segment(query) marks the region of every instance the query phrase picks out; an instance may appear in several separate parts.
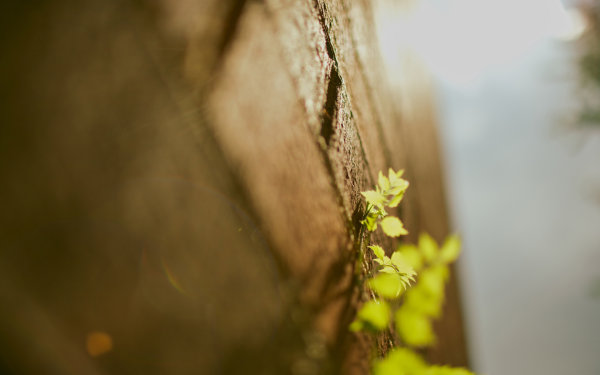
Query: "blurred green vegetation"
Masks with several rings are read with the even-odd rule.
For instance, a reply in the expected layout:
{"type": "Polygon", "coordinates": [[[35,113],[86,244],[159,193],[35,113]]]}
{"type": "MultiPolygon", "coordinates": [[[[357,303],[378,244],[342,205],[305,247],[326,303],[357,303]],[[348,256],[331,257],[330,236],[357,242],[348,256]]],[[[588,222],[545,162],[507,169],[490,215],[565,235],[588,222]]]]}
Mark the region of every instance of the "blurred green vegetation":
{"type": "MultiPolygon", "coordinates": [[[[388,331],[395,339],[396,346],[383,356],[373,359],[372,367],[374,375],[468,375],[473,373],[463,368],[429,365],[416,351],[435,344],[436,339],[433,327],[433,320],[440,317],[445,295],[445,285],[450,273],[449,264],[455,261],[460,252],[460,241],[457,235],[449,237],[441,248],[429,234],[420,234],[418,245],[401,244],[389,258],[382,247],[378,245],[367,246],[372,251],[373,261],[378,265],[365,282],[373,298],[364,303],[350,327],[353,332],[363,331],[375,333],[388,331]],[[416,280],[416,285],[409,285],[416,280]]],[[[362,193],[368,203],[365,218],[362,223],[368,231],[375,231],[379,225],[387,236],[394,237],[408,233],[399,218],[388,215],[386,208],[397,207],[410,183],[401,178],[403,171],[395,172],[390,169],[387,177],[380,172],[377,188],[362,193]]]]}

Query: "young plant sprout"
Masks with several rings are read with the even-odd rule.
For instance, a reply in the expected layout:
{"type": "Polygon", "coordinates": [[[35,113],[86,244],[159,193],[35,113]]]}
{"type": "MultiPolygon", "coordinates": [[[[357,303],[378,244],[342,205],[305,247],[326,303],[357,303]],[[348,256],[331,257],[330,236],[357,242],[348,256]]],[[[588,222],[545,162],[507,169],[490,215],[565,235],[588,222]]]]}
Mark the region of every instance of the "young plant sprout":
{"type": "MultiPolygon", "coordinates": [[[[350,330],[355,331],[379,332],[387,330],[396,335],[401,345],[390,350],[384,357],[374,359],[372,365],[373,375],[474,375],[464,368],[454,368],[446,366],[429,365],[415,350],[435,344],[435,337],[432,325],[433,319],[439,318],[444,300],[444,287],[449,275],[449,264],[456,260],[460,252],[460,239],[455,235],[449,236],[440,248],[433,238],[424,233],[419,236],[418,245],[402,244],[388,257],[382,247],[374,244],[367,247],[372,251],[376,270],[366,281],[366,286],[373,292],[374,298],[365,302],[358,311],[356,318],[350,325],[350,330]]],[[[410,183],[402,178],[403,170],[396,172],[389,168],[387,177],[380,171],[378,177],[378,184],[375,189],[362,192],[367,204],[366,213],[361,223],[370,233],[380,227],[388,237],[397,237],[408,234],[401,220],[395,216],[389,215],[386,209],[398,207],[410,183]]]]}

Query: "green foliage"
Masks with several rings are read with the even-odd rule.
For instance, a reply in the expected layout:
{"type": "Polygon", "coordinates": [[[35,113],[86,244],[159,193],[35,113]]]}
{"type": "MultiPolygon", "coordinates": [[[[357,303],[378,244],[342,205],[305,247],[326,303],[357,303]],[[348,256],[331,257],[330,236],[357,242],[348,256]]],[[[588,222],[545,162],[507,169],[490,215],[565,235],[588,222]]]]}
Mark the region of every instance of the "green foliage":
{"type": "MultiPolygon", "coordinates": [[[[378,245],[367,246],[373,253],[373,260],[376,264],[375,272],[366,281],[366,286],[378,297],[364,303],[350,327],[351,331],[363,331],[378,332],[388,329],[393,322],[395,332],[405,346],[394,348],[383,358],[376,359],[373,364],[373,374],[381,375],[473,375],[466,369],[429,365],[410,348],[421,348],[435,343],[432,320],[439,317],[444,299],[444,287],[449,275],[449,264],[456,260],[460,252],[460,239],[455,235],[448,237],[441,248],[432,237],[426,234],[420,234],[418,245],[402,244],[388,257],[382,247],[378,245]]],[[[403,171],[395,172],[390,168],[387,178],[381,171],[378,176],[378,184],[374,189],[362,193],[367,203],[366,213],[361,223],[369,231],[375,231],[379,226],[387,236],[394,237],[409,234],[398,217],[388,215],[386,209],[395,208],[400,203],[409,184],[406,180],[402,179],[403,171]]]]}
{"type": "Polygon", "coordinates": [[[375,361],[373,368],[373,375],[394,375],[417,374],[422,373],[427,367],[426,362],[417,354],[411,350],[406,348],[396,348],[391,350],[385,358],[375,361]]]}
{"type": "Polygon", "coordinates": [[[384,255],[380,258],[379,256],[373,260],[379,265],[379,271],[383,273],[395,273],[400,276],[404,283],[408,285],[409,281],[414,281],[414,277],[416,273],[410,265],[404,260],[403,256],[399,252],[395,252],[391,258],[384,255]]]}
{"type": "Polygon", "coordinates": [[[373,331],[380,331],[386,329],[389,325],[391,314],[391,310],[386,301],[372,300],[365,303],[358,313],[357,318],[351,327],[351,329],[356,331],[366,329],[373,331]]]}
{"type": "Polygon", "coordinates": [[[439,251],[437,243],[433,239],[432,237],[425,233],[422,233],[419,238],[419,247],[425,260],[429,262],[436,258],[438,251],[439,251]]]}
{"type": "Polygon", "coordinates": [[[404,343],[413,347],[424,347],[433,344],[435,339],[432,326],[432,323],[425,314],[420,313],[417,311],[403,306],[396,311],[395,318],[396,329],[404,343]]]}
{"type": "Polygon", "coordinates": [[[408,234],[401,221],[396,217],[389,216],[381,220],[381,226],[385,234],[391,237],[397,237],[401,235],[405,235],[408,234]]]}
{"type": "Polygon", "coordinates": [[[404,289],[405,285],[404,281],[401,276],[396,273],[381,273],[368,280],[368,285],[370,289],[371,289],[381,297],[388,299],[393,299],[397,298],[404,289]]]}
{"type": "Polygon", "coordinates": [[[444,366],[428,365],[420,355],[407,348],[395,348],[389,352],[386,357],[375,361],[373,365],[373,374],[376,375],[473,375],[473,373],[463,368],[455,368],[444,366]]]}
{"type": "Polygon", "coordinates": [[[376,245],[370,245],[372,246],[368,246],[373,252],[376,257],[376,260],[382,261],[386,258],[385,253],[385,251],[380,246],[376,245]]]}
{"type": "Polygon", "coordinates": [[[399,336],[407,345],[415,347],[424,347],[432,344],[436,341],[432,328],[432,319],[439,318],[444,300],[445,283],[449,276],[449,264],[456,259],[460,252],[460,239],[456,236],[450,236],[445,242],[441,249],[435,241],[428,234],[422,234],[419,238],[419,246],[405,245],[399,247],[398,252],[404,255],[406,259],[411,259],[412,263],[420,272],[416,285],[406,292],[402,303],[395,315],[395,327],[399,336]]]}
{"type": "Polygon", "coordinates": [[[402,254],[407,263],[417,272],[419,272],[423,266],[424,262],[423,257],[419,250],[415,245],[409,244],[403,244],[398,247],[397,252],[402,254]]]}
{"type": "Polygon", "coordinates": [[[367,203],[367,212],[366,217],[360,222],[370,231],[376,230],[379,222],[386,234],[393,237],[404,235],[408,233],[404,228],[400,220],[394,217],[390,217],[383,221],[388,215],[384,207],[395,208],[400,203],[409,184],[406,180],[402,179],[403,171],[395,172],[389,168],[388,177],[384,176],[382,172],[379,172],[378,181],[378,186],[374,189],[360,193],[364,196],[367,203]]]}
{"type": "Polygon", "coordinates": [[[459,237],[457,235],[453,235],[448,237],[443,246],[440,256],[442,262],[449,263],[454,262],[457,258],[459,256],[460,252],[461,245],[459,237]]]}

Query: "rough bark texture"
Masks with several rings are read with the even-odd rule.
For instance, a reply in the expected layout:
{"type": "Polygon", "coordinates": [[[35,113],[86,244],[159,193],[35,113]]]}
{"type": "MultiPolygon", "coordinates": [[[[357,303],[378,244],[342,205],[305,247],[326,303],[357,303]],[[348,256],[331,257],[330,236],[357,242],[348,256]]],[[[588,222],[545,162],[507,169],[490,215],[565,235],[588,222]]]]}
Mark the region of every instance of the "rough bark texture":
{"type": "MultiPolygon", "coordinates": [[[[383,76],[369,1],[324,0],[211,0],[106,2],[86,1],[6,2],[0,16],[3,46],[0,62],[2,97],[0,246],[0,373],[102,374],[106,373],[175,374],[265,374],[368,373],[369,339],[349,334],[347,330],[361,296],[355,281],[355,260],[363,244],[357,224],[363,208],[359,192],[372,186],[378,170],[406,168],[411,185],[402,214],[412,234],[425,229],[440,241],[448,231],[431,96],[426,75],[417,64],[404,72],[410,78],[403,93],[391,93],[383,76]],[[112,350],[95,358],[86,351],[86,337],[96,330],[111,336],[112,350]]],[[[467,362],[455,281],[451,284],[444,320],[439,323],[440,343],[430,354],[431,360],[460,365],[467,362]]]]}

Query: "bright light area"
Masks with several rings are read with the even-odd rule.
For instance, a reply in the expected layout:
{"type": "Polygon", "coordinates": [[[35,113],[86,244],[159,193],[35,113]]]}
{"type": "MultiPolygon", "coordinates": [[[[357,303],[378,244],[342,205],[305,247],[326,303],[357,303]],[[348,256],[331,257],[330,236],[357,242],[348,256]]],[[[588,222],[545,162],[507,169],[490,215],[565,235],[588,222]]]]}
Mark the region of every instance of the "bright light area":
{"type": "Polygon", "coordinates": [[[378,25],[382,52],[393,73],[394,67],[400,64],[404,52],[408,50],[418,54],[435,76],[449,84],[466,87],[476,85],[481,76],[487,71],[512,62],[541,40],[551,38],[562,40],[572,40],[577,38],[585,31],[585,20],[576,9],[565,9],[560,0],[423,0],[412,6],[397,4],[394,8],[389,4],[382,5],[378,14],[378,25]]]}

